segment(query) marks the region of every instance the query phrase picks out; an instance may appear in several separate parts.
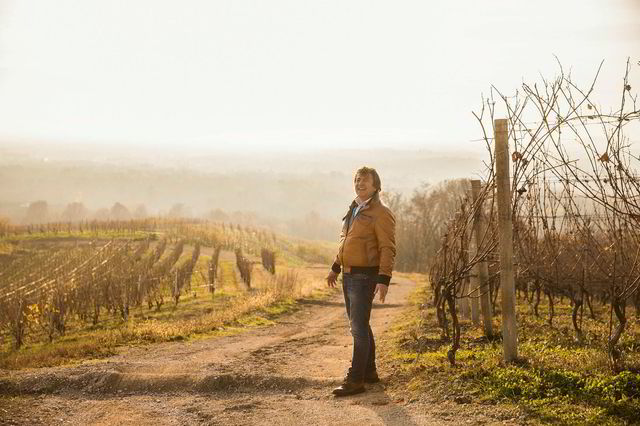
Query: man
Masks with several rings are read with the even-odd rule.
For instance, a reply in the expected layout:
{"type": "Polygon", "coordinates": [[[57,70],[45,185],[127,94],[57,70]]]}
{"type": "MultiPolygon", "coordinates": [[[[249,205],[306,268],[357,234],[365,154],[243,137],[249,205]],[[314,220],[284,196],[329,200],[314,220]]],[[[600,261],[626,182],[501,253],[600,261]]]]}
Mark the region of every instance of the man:
{"type": "Polygon", "coordinates": [[[333,394],[337,396],[353,395],[365,391],[364,382],[374,383],[379,381],[375,361],[375,341],[369,322],[372,305],[375,295],[379,294],[380,302],[384,303],[391,277],[396,252],[395,247],[395,219],[389,208],[382,204],[379,197],[381,186],[380,178],[375,168],[363,167],[356,171],[354,178],[355,199],[350,206],[343,223],[338,253],[327,278],[328,287],[335,287],[339,273],[343,271],[343,292],[353,340],[353,350],[351,366],[341,386],[333,390],[333,394]]]}

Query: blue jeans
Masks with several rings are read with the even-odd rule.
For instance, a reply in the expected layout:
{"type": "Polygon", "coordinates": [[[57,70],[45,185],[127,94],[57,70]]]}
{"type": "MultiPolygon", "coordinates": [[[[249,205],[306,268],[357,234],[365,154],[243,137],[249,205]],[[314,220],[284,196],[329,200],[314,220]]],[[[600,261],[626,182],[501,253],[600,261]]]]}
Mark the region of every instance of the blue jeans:
{"type": "Polygon", "coordinates": [[[350,322],[350,330],[353,337],[353,346],[352,363],[348,374],[350,379],[357,382],[362,381],[366,374],[372,373],[376,371],[375,360],[375,343],[373,334],[369,323],[376,284],[375,276],[363,274],[343,274],[343,292],[345,300],[347,315],[350,322]]]}

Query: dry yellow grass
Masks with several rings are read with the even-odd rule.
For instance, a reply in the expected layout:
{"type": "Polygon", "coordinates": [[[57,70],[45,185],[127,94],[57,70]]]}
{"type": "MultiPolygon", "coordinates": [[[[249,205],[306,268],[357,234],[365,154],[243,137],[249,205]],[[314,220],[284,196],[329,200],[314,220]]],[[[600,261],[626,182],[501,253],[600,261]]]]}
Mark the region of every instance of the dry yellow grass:
{"type": "Polygon", "coordinates": [[[159,313],[146,311],[142,314],[132,315],[130,321],[109,323],[102,329],[85,329],[65,336],[50,344],[40,343],[28,345],[17,351],[8,351],[0,354],[0,368],[15,369],[58,365],[79,360],[104,357],[116,353],[118,346],[172,341],[234,333],[249,326],[267,324],[274,316],[296,309],[296,299],[303,297],[324,297],[331,293],[326,291],[317,271],[308,271],[303,268],[283,268],[276,275],[262,274],[258,289],[232,296],[218,294],[212,299],[206,294],[206,289],[202,289],[194,295],[186,295],[175,309],[167,306],[159,313]]]}

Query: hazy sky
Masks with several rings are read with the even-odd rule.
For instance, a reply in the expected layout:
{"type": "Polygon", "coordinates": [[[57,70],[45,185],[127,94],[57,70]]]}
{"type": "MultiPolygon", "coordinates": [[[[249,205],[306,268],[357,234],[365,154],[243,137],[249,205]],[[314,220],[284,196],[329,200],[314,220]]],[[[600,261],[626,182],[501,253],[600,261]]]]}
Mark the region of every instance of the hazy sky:
{"type": "Polygon", "coordinates": [[[182,147],[186,150],[204,148],[275,149],[313,147],[392,147],[473,149],[479,130],[470,112],[479,108],[481,92],[486,94],[491,83],[509,93],[522,82],[556,75],[556,54],[579,83],[589,81],[601,60],[605,60],[598,93],[602,105],[616,105],[627,56],[633,60],[632,84],[640,85],[640,0],[460,1],[456,2],[344,0],[337,1],[231,0],[227,1],[95,0],[14,0],[0,3],[0,141],[25,140],[105,144],[109,143],[182,147]]]}

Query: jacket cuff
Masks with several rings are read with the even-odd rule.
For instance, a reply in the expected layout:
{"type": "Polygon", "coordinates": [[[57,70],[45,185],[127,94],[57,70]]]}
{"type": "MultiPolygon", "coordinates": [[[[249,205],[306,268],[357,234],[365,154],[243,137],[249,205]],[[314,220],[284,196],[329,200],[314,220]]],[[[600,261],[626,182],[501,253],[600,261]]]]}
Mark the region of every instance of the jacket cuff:
{"type": "Polygon", "coordinates": [[[388,286],[390,283],[391,276],[380,274],[378,274],[376,278],[376,283],[378,283],[383,284],[388,286]]]}
{"type": "Polygon", "coordinates": [[[341,271],[341,266],[336,262],[334,262],[331,268],[331,270],[337,274],[339,274],[341,271]]]}

